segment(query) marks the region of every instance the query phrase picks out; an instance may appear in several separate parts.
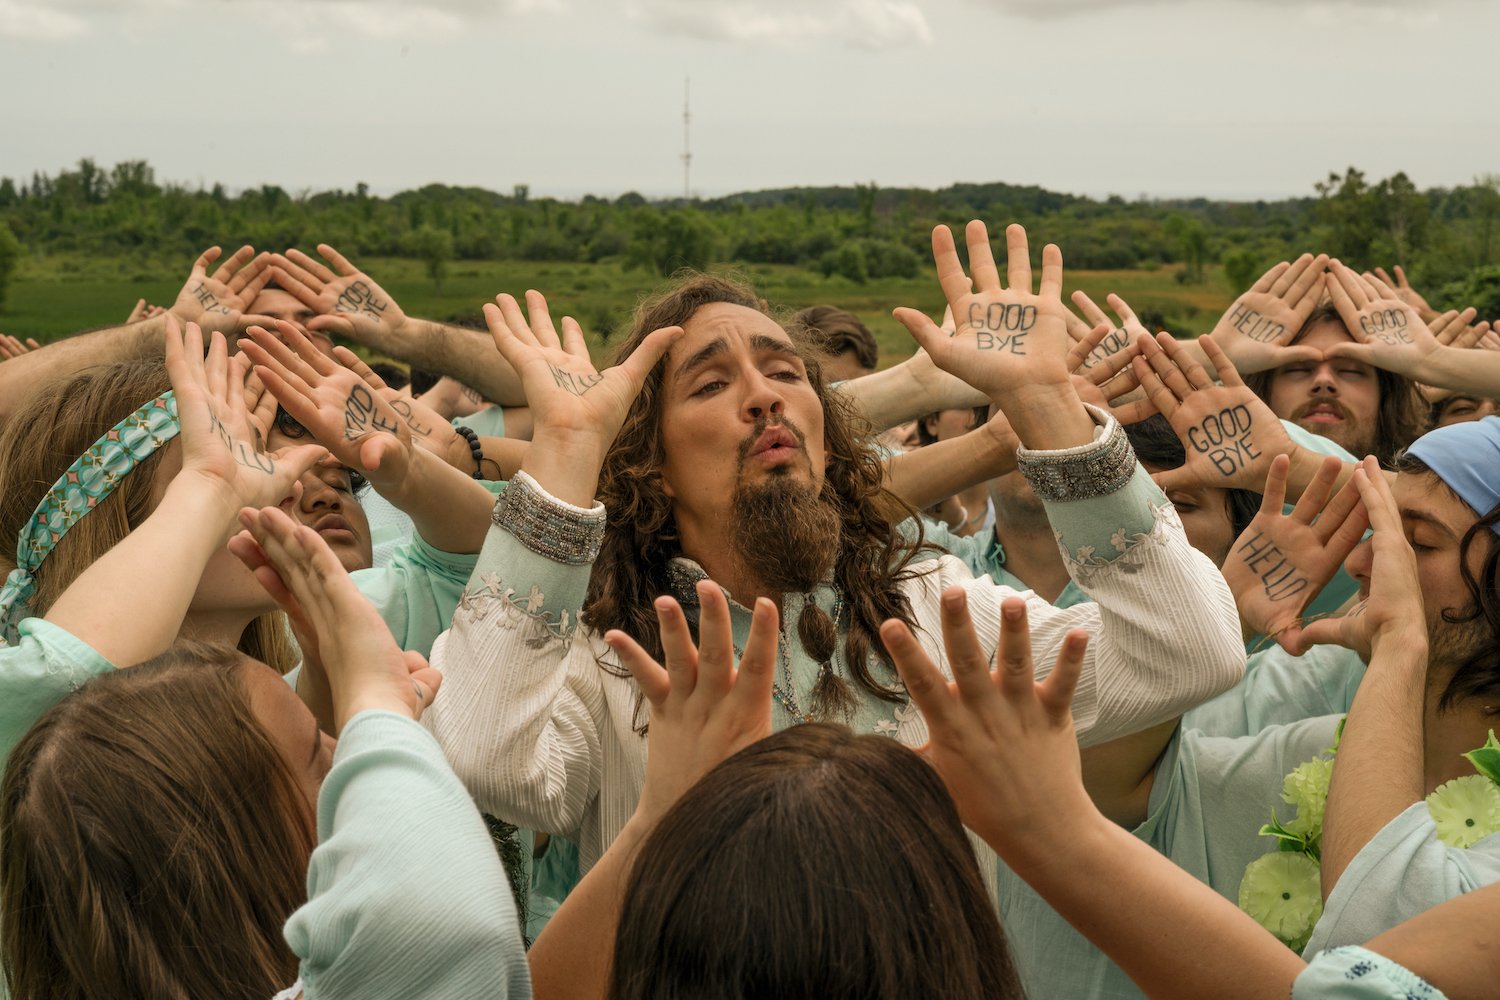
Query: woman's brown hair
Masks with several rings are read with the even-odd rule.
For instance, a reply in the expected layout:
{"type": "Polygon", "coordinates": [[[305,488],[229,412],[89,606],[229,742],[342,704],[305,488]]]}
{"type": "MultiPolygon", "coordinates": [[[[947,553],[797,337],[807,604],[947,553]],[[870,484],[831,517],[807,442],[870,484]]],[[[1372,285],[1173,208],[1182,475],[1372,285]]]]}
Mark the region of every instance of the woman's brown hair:
{"type": "Polygon", "coordinates": [[[782,731],[744,750],[710,772],[677,802],[646,839],[630,874],[615,944],[610,1000],[685,1000],[695,998],[817,997],[823,1000],[912,997],[997,1000],[1024,996],[994,908],[954,806],[936,773],[914,753],[885,736],[857,736],[841,725],[807,724],[782,731]]]}
{"type": "MultiPolygon", "coordinates": [[[[171,388],[162,360],[139,360],[91,368],[44,386],[28,397],[27,406],[0,427],[0,579],[13,568],[16,539],[44,495],[78,457],[127,415],[171,388]]],[[[40,618],[84,570],[146,520],[160,500],[155,479],[169,445],[144,458],[98,505],[66,532],[35,573],[36,591],[30,602],[30,614],[40,618]]],[[[286,673],[300,661],[281,612],[271,612],[254,620],[239,644],[243,652],[286,673]]]]}
{"type": "MultiPolygon", "coordinates": [[[[844,598],[849,616],[843,654],[850,676],[859,687],[883,701],[903,702],[902,691],[878,682],[867,664],[871,654],[890,663],[877,630],[885,620],[893,617],[914,625],[911,609],[900,587],[922,547],[920,530],[905,535],[897,526],[916,517],[915,510],[884,488],[884,467],[872,444],[870,427],[841,393],[826,391],[816,359],[794,325],[790,332],[823,408],[827,462],[823,491],[841,516],[834,581],[844,598]]],[[[604,538],[583,609],[586,622],[599,633],[612,628],[626,632],[659,659],[662,655],[653,600],[672,591],[667,570],[672,558],[681,554],[670,500],[659,473],[665,460],[660,426],[665,361],[654,368],[631,408],[601,470],[598,496],[608,513],[604,538]]],[[[631,354],[652,330],[685,324],[698,309],[711,303],[727,303],[764,311],[763,304],[749,286],[719,275],[690,274],[637,308],[630,333],[617,351],[616,363],[631,354]]]]}
{"type": "Polygon", "coordinates": [[[10,754],[0,797],[0,952],[12,1000],[82,1000],[106,996],[196,1000],[206,997],[269,998],[297,978],[297,960],[282,938],[283,923],[306,898],[306,869],[316,838],[312,806],[249,706],[243,684],[244,670],[265,669],[225,646],[185,642],[151,661],[94,679],[43,715],[10,754]]]}

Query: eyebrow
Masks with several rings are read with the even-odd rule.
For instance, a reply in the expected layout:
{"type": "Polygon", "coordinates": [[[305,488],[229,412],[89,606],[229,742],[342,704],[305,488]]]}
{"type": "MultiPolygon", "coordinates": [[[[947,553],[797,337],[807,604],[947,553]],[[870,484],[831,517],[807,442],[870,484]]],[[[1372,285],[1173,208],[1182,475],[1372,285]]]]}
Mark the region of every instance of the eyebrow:
{"type": "MultiPolygon", "coordinates": [[[[727,352],[728,344],[725,338],[720,337],[702,348],[687,359],[674,376],[674,381],[680,381],[688,378],[715,358],[727,352]]],[[[754,334],[749,339],[749,345],[753,351],[774,354],[800,360],[802,356],[791,343],[764,334],[754,334]]]]}

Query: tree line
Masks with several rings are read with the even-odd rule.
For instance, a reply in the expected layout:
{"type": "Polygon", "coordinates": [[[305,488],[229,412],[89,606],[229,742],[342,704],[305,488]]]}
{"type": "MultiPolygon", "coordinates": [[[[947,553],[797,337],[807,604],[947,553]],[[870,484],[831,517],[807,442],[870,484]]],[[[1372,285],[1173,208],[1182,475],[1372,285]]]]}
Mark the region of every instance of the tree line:
{"type": "Polygon", "coordinates": [[[1477,178],[1471,185],[1421,190],[1402,172],[1377,182],[1353,167],[1314,184],[1308,197],[1239,202],[1204,199],[1096,199],[1006,183],[958,184],[937,190],[878,187],[874,184],[765,190],[709,199],[649,200],[636,193],[571,201],[532,196],[524,184],[505,194],[480,188],[434,184],[386,197],[373,196],[363,182],[348,190],[290,192],[272,184],[230,193],[222,184],[195,187],[159,182],[150,164],[136,159],[105,168],[86,158],[71,169],[0,182],[0,285],[21,254],[77,253],[188,258],[210,244],[241,241],[279,248],[327,242],[359,257],[386,256],[421,260],[439,284],[450,260],[620,261],[658,274],[723,262],[797,265],[858,282],[916,275],[928,265],[930,227],[980,217],[996,223],[1016,222],[1062,246],[1071,269],[1173,269],[1182,283],[1202,281],[1207,266],[1218,264],[1233,287],[1244,288],[1269,264],[1307,250],[1326,251],[1358,269],[1401,263],[1437,305],[1471,304],[1500,317],[1500,175],[1477,178]]]}

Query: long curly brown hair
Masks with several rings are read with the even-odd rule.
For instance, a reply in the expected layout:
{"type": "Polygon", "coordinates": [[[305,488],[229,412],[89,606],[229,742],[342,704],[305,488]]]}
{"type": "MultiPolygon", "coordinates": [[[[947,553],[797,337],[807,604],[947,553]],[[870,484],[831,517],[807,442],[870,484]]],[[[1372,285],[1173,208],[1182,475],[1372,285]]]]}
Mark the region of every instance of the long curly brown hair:
{"type": "MultiPolygon", "coordinates": [[[[872,696],[888,702],[903,701],[901,688],[880,683],[868,668],[871,653],[888,665],[892,664],[877,631],[882,622],[893,617],[915,626],[910,606],[899,585],[917,574],[912,568],[923,542],[920,529],[905,535],[899,526],[915,516],[915,510],[884,487],[884,466],[872,445],[871,428],[841,394],[827,392],[816,359],[795,325],[788,332],[806,364],[809,380],[822,402],[827,463],[822,494],[839,512],[840,528],[833,576],[849,615],[844,652],[850,678],[872,696]]],[[[607,526],[582,613],[588,624],[599,632],[615,627],[632,636],[657,658],[663,656],[652,601],[673,591],[668,574],[669,561],[682,554],[671,501],[664,489],[660,471],[665,461],[661,430],[661,393],[665,361],[652,371],[605,460],[598,494],[607,511],[607,526]]],[[[616,363],[633,352],[651,331],[684,324],[702,305],[725,302],[767,312],[764,303],[747,284],[721,275],[689,273],[638,306],[628,335],[617,351],[616,363]]]]}

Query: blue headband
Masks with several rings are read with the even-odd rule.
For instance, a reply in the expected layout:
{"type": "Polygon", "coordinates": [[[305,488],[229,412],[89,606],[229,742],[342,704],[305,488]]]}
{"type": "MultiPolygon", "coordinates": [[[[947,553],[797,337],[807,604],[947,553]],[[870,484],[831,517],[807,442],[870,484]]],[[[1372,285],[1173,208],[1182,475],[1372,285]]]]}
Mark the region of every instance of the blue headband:
{"type": "Polygon", "coordinates": [[[180,433],[175,393],[170,391],[148,402],[115,425],[76,459],[44,496],[17,538],[16,565],[0,587],[0,646],[18,642],[18,623],[30,613],[30,599],[35,593],[35,572],[68,530],[109,495],[132,469],[180,433]]]}
{"type": "MultiPolygon", "coordinates": [[[[1422,462],[1482,518],[1500,504],[1500,417],[1491,416],[1477,420],[1448,425],[1425,434],[1409,447],[1405,454],[1422,462]]],[[[1490,528],[1500,535],[1500,522],[1490,528]]]]}

